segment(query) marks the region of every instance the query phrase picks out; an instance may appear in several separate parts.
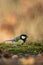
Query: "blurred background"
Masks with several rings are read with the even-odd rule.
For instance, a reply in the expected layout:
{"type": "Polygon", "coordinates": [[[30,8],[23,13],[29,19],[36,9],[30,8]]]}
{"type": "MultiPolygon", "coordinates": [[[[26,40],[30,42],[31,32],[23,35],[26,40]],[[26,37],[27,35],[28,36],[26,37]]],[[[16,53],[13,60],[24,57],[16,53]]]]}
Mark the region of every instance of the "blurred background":
{"type": "Polygon", "coordinates": [[[7,39],[10,39],[19,35],[23,33],[26,33],[28,36],[28,40],[32,41],[43,40],[43,0],[0,0],[0,42],[1,42],[7,39]]]}

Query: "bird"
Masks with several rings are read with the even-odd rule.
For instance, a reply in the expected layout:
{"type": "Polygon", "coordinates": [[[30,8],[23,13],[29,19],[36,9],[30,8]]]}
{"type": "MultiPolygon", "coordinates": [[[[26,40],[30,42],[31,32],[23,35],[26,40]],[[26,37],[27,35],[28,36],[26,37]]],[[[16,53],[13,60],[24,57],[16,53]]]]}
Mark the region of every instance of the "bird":
{"type": "Polygon", "coordinates": [[[8,42],[6,43],[11,43],[20,44],[18,43],[22,44],[20,43],[25,43],[28,36],[26,34],[22,34],[10,40],[4,40],[6,41],[4,43],[8,42]]]}

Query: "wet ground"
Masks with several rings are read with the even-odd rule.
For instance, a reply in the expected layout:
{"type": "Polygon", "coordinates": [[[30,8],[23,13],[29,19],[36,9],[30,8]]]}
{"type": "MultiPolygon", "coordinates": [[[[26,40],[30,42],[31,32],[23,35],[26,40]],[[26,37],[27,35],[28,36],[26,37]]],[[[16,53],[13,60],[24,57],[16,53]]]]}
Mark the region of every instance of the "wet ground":
{"type": "Polygon", "coordinates": [[[39,54],[36,56],[27,54],[21,55],[23,54],[17,54],[19,55],[14,55],[10,56],[9,54],[9,57],[3,56],[5,57],[0,57],[0,65],[43,65],[43,54],[39,54]]]}

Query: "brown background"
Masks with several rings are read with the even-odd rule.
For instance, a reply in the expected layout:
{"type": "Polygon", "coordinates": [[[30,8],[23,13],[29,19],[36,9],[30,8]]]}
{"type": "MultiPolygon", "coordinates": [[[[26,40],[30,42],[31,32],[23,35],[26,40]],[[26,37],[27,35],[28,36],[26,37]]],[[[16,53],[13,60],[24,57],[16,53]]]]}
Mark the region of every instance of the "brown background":
{"type": "Polygon", "coordinates": [[[4,40],[12,38],[17,36],[23,33],[26,33],[28,36],[29,40],[38,40],[43,39],[43,0],[0,0],[0,42],[4,41],[4,40]]]}

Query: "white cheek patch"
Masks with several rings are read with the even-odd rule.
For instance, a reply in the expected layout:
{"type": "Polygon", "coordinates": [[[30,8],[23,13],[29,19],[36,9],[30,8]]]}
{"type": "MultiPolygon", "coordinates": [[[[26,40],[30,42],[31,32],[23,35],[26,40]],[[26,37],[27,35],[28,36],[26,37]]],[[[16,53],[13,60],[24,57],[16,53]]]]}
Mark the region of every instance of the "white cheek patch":
{"type": "Polygon", "coordinates": [[[22,36],[22,39],[25,39],[25,36],[22,36]]]}

